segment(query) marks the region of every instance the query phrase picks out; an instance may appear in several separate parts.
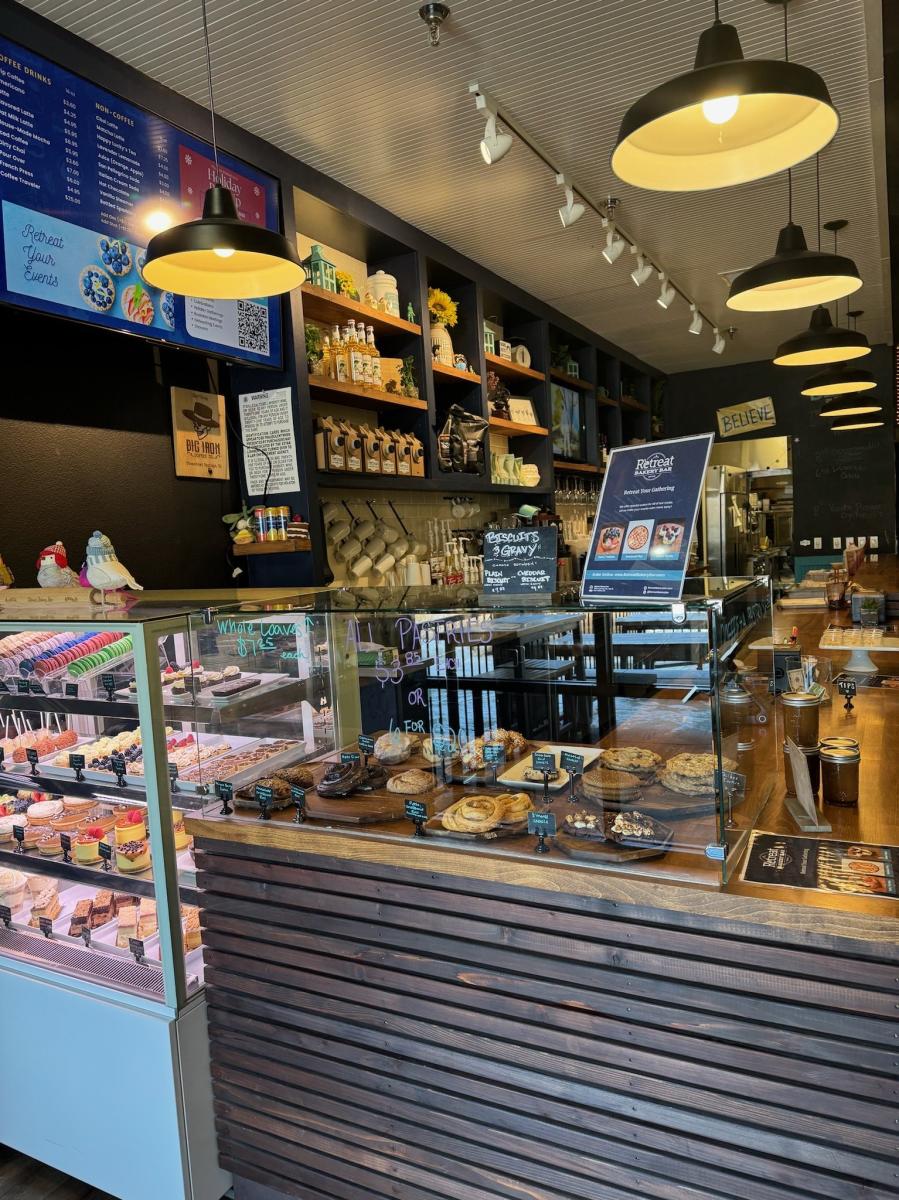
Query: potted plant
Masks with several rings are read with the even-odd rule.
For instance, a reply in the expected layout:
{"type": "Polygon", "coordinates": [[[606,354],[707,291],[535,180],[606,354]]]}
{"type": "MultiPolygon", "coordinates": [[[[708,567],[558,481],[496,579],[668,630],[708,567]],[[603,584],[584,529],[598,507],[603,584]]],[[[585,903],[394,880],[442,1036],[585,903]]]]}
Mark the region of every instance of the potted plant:
{"type": "Polygon", "coordinates": [[[402,393],[405,397],[415,399],[419,398],[419,394],[415,370],[415,363],[413,355],[403,359],[400,371],[400,382],[402,393]]]}
{"type": "Polygon", "coordinates": [[[310,323],[305,323],[305,347],[308,372],[317,375],[322,373],[323,347],[322,331],[319,327],[310,323]]]}
{"type": "Polygon", "coordinates": [[[865,599],[861,602],[860,621],[862,627],[874,627],[879,624],[880,606],[880,601],[879,597],[873,596],[865,599]]]}
{"type": "Polygon", "coordinates": [[[454,352],[451,337],[448,331],[456,326],[458,319],[458,305],[444,290],[431,287],[428,291],[428,309],[430,320],[432,355],[434,359],[447,366],[454,366],[454,352]]]}
{"type": "Polygon", "coordinates": [[[352,300],[358,301],[360,297],[359,292],[351,275],[343,270],[336,270],[335,275],[338,291],[338,293],[343,295],[352,300]]]}

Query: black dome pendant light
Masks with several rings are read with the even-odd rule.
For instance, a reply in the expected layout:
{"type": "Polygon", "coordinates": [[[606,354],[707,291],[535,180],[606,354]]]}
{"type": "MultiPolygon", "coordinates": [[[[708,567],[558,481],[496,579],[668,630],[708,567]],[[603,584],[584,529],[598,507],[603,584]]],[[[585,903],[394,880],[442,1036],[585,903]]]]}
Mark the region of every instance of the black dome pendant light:
{"type": "Polygon", "coordinates": [[[273,296],[295,289],[306,280],[296,247],[279,232],[254,225],[239,219],[233,194],[221,181],[215,130],[215,110],[212,82],[211,55],[205,0],[201,0],[216,183],[206,191],[202,218],[169,228],[154,236],[149,243],[143,277],[151,286],[185,296],[232,300],[273,296]]]}
{"type": "Polygon", "coordinates": [[[818,416],[826,418],[832,418],[856,416],[862,414],[879,413],[883,411],[876,397],[868,393],[851,393],[845,395],[832,397],[825,402],[819,411],[818,416]]]}
{"type": "Polygon", "coordinates": [[[844,395],[850,393],[870,390],[876,388],[876,381],[872,373],[862,368],[844,363],[839,363],[811,376],[802,389],[802,395],[812,397],[844,395]]]}
{"type": "MultiPolygon", "coordinates": [[[[714,0],[714,23],[700,35],[693,70],[661,84],[637,100],[625,113],[610,163],[616,175],[625,182],[651,190],[689,192],[731,186],[770,176],[801,162],[825,147],[837,132],[840,120],[823,79],[816,71],[788,60],[745,60],[736,27],[720,22],[718,0],[714,0]]],[[[788,0],[767,0],[784,6],[784,28],[788,0]]]]}
{"type": "MultiPolygon", "coordinates": [[[[880,427],[884,426],[885,422],[882,418],[875,415],[868,417],[864,416],[852,417],[837,421],[832,424],[831,429],[838,432],[866,429],[880,427]]],[[[877,411],[882,413],[882,409],[877,411]]]]}

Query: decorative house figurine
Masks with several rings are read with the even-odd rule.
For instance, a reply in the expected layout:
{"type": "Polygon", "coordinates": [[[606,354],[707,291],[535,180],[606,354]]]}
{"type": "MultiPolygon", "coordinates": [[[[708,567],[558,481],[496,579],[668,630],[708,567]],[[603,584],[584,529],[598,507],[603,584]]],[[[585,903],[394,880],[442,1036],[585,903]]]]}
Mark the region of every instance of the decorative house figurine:
{"type": "Polygon", "coordinates": [[[309,283],[317,287],[334,293],[338,292],[337,274],[335,266],[323,257],[321,245],[313,243],[310,255],[302,263],[309,283]]]}
{"type": "Polygon", "coordinates": [[[496,339],[494,331],[485,323],[484,326],[484,349],[486,354],[496,354],[496,339]]]}

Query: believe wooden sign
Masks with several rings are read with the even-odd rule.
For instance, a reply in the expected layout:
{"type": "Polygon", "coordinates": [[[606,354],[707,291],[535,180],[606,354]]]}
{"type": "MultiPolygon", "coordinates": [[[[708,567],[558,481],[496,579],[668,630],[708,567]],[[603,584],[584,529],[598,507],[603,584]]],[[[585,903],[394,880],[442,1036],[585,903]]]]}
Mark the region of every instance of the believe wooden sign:
{"type": "Polygon", "coordinates": [[[775,426],[776,420],[773,400],[771,396],[717,410],[717,416],[719,436],[723,438],[745,433],[755,430],[775,426]]]}

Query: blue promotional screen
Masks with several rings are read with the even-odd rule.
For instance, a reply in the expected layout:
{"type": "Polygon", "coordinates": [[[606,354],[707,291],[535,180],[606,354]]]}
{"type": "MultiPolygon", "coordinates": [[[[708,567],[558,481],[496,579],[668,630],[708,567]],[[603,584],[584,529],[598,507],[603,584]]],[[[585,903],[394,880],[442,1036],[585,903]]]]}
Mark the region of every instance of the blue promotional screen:
{"type": "MultiPolygon", "coordinates": [[[[201,216],[205,191],[215,180],[211,146],[8,40],[0,38],[0,300],[231,358],[276,366],[281,364],[280,299],[225,301],[181,297],[149,287],[141,277],[147,243],[159,229],[201,216]]],[[[277,182],[272,178],[220,154],[223,182],[233,190],[242,220],[279,229],[277,182]]]]}
{"type": "Polygon", "coordinates": [[[582,579],[581,599],[679,599],[682,591],[704,478],[714,434],[703,435],[614,449],[610,455],[582,579]]]}

